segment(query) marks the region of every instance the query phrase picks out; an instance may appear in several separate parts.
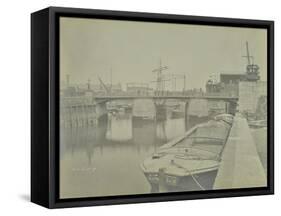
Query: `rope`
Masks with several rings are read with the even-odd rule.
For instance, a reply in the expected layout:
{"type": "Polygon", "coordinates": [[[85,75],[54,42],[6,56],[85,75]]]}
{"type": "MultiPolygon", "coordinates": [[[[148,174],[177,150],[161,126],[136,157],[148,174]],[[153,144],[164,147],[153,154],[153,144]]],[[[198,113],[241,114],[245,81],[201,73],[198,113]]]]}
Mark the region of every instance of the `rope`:
{"type": "Polygon", "coordinates": [[[205,190],[205,189],[198,181],[193,175],[190,170],[189,170],[186,168],[185,168],[178,164],[174,162],[172,163],[177,166],[178,166],[178,167],[183,169],[187,171],[197,185],[198,186],[199,186],[201,190],[205,190]]]}

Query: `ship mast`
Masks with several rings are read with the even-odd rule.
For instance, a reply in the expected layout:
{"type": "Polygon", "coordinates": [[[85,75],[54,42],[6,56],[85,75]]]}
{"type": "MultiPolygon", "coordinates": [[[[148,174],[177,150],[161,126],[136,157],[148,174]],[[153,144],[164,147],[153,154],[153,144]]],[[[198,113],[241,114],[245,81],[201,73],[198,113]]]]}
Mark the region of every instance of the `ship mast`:
{"type": "Polygon", "coordinates": [[[156,86],[156,91],[159,92],[164,90],[164,84],[166,80],[163,80],[163,76],[162,73],[163,71],[168,69],[168,67],[166,66],[162,66],[162,62],[160,58],[159,67],[151,71],[154,73],[156,72],[157,73],[156,86]]]}
{"type": "Polygon", "coordinates": [[[91,88],[91,81],[89,77],[87,84],[87,90],[90,90],[91,88]]]}

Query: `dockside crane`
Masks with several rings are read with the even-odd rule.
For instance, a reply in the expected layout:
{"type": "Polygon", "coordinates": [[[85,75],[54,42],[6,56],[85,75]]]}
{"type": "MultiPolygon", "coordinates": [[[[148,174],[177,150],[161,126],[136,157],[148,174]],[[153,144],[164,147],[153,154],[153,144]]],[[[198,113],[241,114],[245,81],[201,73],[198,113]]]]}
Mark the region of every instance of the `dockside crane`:
{"type": "Polygon", "coordinates": [[[258,81],[260,79],[259,72],[259,66],[256,64],[254,64],[254,57],[250,55],[249,47],[248,42],[247,40],[246,43],[246,56],[241,56],[247,58],[247,63],[248,63],[246,67],[246,79],[249,81],[258,81]]]}
{"type": "Polygon", "coordinates": [[[101,85],[104,89],[106,92],[106,93],[110,93],[110,90],[98,75],[98,79],[101,85]]]}
{"type": "Polygon", "coordinates": [[[254,60],[254,57],[250,55],[248,43],[248,41],[246,41],[246,55],[245,56],[241,56],[247,59],[248,65],[253,65],[254,63],[253,64],[254,60]],[[252,58],[252,63],[251,61],[252,58]]]}

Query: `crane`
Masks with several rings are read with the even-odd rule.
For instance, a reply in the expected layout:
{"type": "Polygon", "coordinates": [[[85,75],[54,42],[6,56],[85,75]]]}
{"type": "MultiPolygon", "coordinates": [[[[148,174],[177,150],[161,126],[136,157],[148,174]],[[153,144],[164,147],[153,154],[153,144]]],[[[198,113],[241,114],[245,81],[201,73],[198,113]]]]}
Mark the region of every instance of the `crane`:
{"type": "Polygon", "coordinates": [[[246,41],[246,56],[241,56],[247,58],[247,61],[248,63],[246,67],[246,79],[250,81],[256,81],[260,79],[259,72],[259,66],[255,64],[254,63],[254,57],[250,55],[248,43],[248,41],[246,41]]]}
{"type": "Polygon", "coordinates": [[[241,56],[247,58],[248,65],[253,65],[254,63],[253,64],[254,58],[254,57],[250,55],[248,43],[248,41],[246,41],[246,56],[241,56]],[[252,63],[251,61],[252,58],[252,63]]]}
{"type": "Polygon", "coordinates": [[[98,75],[98,79],[101,84],[101,85],[104,89],[106,92],[106,93],[110,93],[110,90],[98,75]]]}

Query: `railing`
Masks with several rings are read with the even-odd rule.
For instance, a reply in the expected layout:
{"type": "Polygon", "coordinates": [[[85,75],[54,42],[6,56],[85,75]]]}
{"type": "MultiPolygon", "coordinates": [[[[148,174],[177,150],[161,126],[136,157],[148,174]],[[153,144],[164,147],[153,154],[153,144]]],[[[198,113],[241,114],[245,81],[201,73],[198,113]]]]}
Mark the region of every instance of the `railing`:
{"type": "Polygon", "coordinates": [[[156,92],[137,93],[133,92],[126,92],[104,93],[96,93],[98,94],[93,93],[92,95],[69,96],[61,96],[60,101],[61,106],[95,106],[97,102],[96,99],[105,99],[116,98],[120,99],[125,98],[123,99],[130,98],[152,98],[159,97],[163,98],[164,97],[171,98],[175,97],[175,99],[179,98],[183,98],[187,97],[194,98],[194,97],[200,99],[200,98],[204,99],[208,98],[217,99],[215,98],[221,99],[219,98],[228,99],[238,99],[238,96],[234,94],[226,93],[216,93],[194,92],[176,92],[164,91],[158,92],[154,91],[156,92]]]}
{"type": "Polygon", "coordinates": [[[200,96],[204,97],[208,96],[227,97],[238,97],[238,95],[237,94],[229,93],[211,93],[201,92],[193,91],[195,92],[187,91],[189,92],[175,91],[162,91],[156,92],[158,91],[150,92],[127,92],[124,91],[120,92],[115,92],[109,93],[103,92],[97,93],[93,93],[93,97],[110,97],[110,96],[114,97],[121,96],[119,97],[125,96],[123,97],[129,96],[133,97],[144,96],[149,96],[153,97],[158,96],[200,96]]]}

